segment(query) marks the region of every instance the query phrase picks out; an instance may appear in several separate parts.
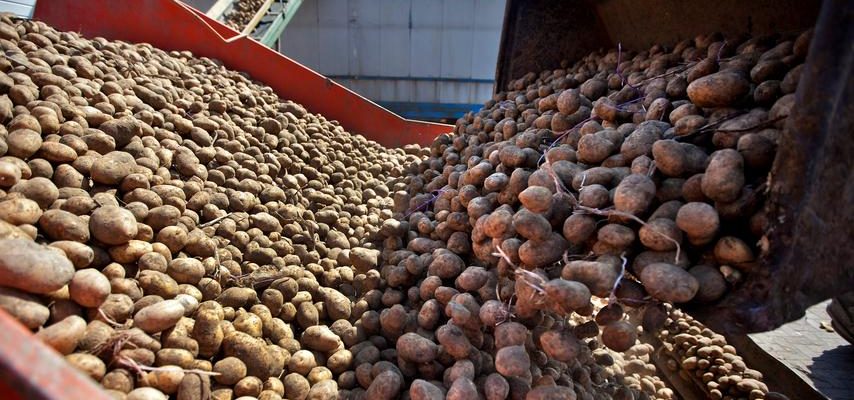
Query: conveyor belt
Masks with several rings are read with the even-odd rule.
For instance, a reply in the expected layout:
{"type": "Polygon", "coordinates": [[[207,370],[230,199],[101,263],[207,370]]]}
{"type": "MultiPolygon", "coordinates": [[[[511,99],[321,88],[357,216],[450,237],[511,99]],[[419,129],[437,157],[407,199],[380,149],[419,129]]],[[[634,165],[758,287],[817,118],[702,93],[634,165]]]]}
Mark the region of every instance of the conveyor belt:
{"type": "MultiPolygon", "coordinates": [[[[249,36],[268,47],[272,47],[276,44],[285,28],[297,11],[304,0],[266,0],[255,15],[244,28],[241,33],[249,36]]],[[[210,17],[223,22],[225,17],[234,7],[234,3],[239,0],[218,0],[209,10],[206,14],[210,17]]]]}

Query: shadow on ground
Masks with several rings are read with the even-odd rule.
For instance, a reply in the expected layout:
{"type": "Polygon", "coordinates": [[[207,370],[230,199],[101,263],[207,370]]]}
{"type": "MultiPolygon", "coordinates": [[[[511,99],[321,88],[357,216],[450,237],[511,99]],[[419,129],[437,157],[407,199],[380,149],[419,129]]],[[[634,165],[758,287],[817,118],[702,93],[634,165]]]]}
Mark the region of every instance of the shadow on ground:
{"type": "Polygon", "coordinates": [[[854,372],[854,345],[846,344],[832,349],[828,349],[812,359],[812,363],[807,372],[812,380],[816,389],[832,400],[854,400],[854,383],[851,378],[851,373],[854,372]]]}

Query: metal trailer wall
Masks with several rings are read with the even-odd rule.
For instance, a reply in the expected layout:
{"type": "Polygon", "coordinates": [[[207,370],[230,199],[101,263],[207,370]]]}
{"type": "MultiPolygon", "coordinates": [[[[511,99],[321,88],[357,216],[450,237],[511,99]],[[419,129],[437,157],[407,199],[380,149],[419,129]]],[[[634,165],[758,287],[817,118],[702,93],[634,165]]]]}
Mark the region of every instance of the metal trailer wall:
{"type": "Polygon", "coordinates": [[[506,0],[306,0],[283,33],[279,45],[282,53],[317,71],[406,118],[435,120],[458,117],[470,110],[478,110],[492,95],[496,62],[506,0]]]}

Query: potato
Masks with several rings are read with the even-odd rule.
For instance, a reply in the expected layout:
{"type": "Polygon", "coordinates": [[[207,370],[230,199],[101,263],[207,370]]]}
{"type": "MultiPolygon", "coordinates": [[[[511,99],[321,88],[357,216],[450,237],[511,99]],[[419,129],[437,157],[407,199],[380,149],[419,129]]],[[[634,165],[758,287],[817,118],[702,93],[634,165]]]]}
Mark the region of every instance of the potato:
{"type": "Polygon", "coordinates": [[[211,394],[210,381],[209,377],[198,374],[185,374],[177,390],[177,400],[194,400],[210,398],[211,394]]]}
{"type": "Polygon", "coordinates": [[[540,242],[548,240],[552,235],[552,230],[551,225],[547,219],[541,215],[532,212],[525,209],[520,209],[513,217],[512,224],[518,234],[527,239],[540,242]]]}
{"type": "Polygon", "coordinates": [[[612,322],[604,327],[602,333],[602,341],[605,346],[615,351],[621,352],[629,350],[634,345],[637,340],[636,328],[627,321],[622,320],[620,321],[612,322]]]}
{"type": "Polygon", "coordinates": [[[500,348],[496,354],[495,365],[497,372],[506,377],[511,377],[520,376],[529,372],[531,365],[530,356],[523,346],[515,345],[500,348]]]}
{"type": "Polygon", "coordinates": [[[182,304],[176,300],[165,300],[140,309],[133,318],[134,326],[139,328],[148,333],[153,333],[160,332],[174,326],[183,315],[185,310],[182,304]]]}
{"type": "Polygon", "coordinates": [[[751,249],[746,243],[737,237],[729,236],[724,236],[718,240],[714,247],[714,256],[718,263],[725,265],[737,266],[741,264],[753,261],[755,258],[751,249]]]}
{"type": "Polygon", "coordinates": [[[92,180],[100,184],[113,185],[119,184],[125,177],[132,173],[136,164],[136,160],[130,154],[116,151],[112,151],[96,159],[92,165],[90,172],[92,180]]]}
{"type": "Polygon", "coordinates": [[[0,219],[13,225],[32,224],[36,223],[42,215],[42,211],[38,204],[32,200],[24,198],[14,198],[8,200],[0,201],[0,219]]]}
{"type": "Polygon", "coordinates": [[[34,240],[27,232],[16,226],[5,221],[0,219],[0,240],[5,239],[15,239],[34,240]]]}
{"type": "Polygon", "coordinates": [[[0,286],[0,307],[14,317],[25,326],[30,329],[36,329],[44,324],[48,319],[50,315],[49,309],[41,303],[37,297],[15,289],[0,286]]]}
{"type": "Polygon", "coordinates": [[[704,195],[712,200],[726,203],[731,202],[738,198],[744,185],[745,180],[743,171],[744,163],[743,157],[738,151],[731,149],[725,149],[714,152],[711,156],[709,164],[703,176],[701,183],[701,187],[704,195]]]}
{"type": "Polygon", "coordinates": [[[138,232],[136,220],[131,212],[118,206],[109,205],[97,208],[92,214],[89,221],[89,228],[92,235],[95,239],[102,243],[115,246],[126,244],[136,236],[138,232]]]}
{"type": "Polygon", "coordinates": [[[58,249],[52,250],[48,247],[39,245],[30,240],[22,239],[2,239],[0,243],[0,286],[15,288],[32,293],[44,294],[52,292],[61,288],[70,282],[74,274],[74,266],[58,249]]]}
{"type": "Polygon", "coordinates": [[[639,239],[644,246],[655,251],[666,251],[675,250],[682,240],[682,232],[677,226],[674,220],[666,218],[651,219],[639,229],[639,239]]]}
{"type": "Polygon", "coordinates": [[[158,368],[158,369],[147,373],[144,379],[147,381],[148,386],[156,389],[165,394],[174,394],[176,393],[181,382],[185,376],[185,372],[180,367],[173,365],[167,365],[158,368]]]}
{"type": "Polygon", "coordinates": [[[385,371],[376,376],[371,383],[367,390],[367,397],[373,399],[381,399],[388,400],[397,398],[403,386],[403,379],[397,372],[391,371],[385,371]]]}
{"type": "Polygon", "coordinates": [[[561,275],[563,279],[580,282],[587,286],[592,294],[601,297],[607,297],[613,287],[619,273],[621,262],[619,258],[605,255],[607,256],[601,256],[595,261],[590,261],[580,260],[572,261],[564,266],[561,275]]]}
{"type": "Polygon", "coordinates": [[[576,394],[571,387],[560,386],[539,386],[534,388],[526,395],[525,400],[543,400],[547,399],[560,400],[572,400],[576,399],[576,394]]]}
{"type": "Polygon", "coordinates": [[[100,272],[95,269],[82,269],[75,272],[73,277],[67,286],[72,300],[84,307],[99,307],[107,298],[110,294],[111,288],[109,280],[100,272]]]}
{"type": "Polygon", "coordinates": [[[76,368],[96,381],[100,381],[106,373],[106,366],[102,360],[91,354],[79,353],[74,353],[65,356],[66,361],[76,368]]]}
{"type": "Polygon", "coordinates": [[[108,251],[112,259],[117,262],[126,264],[135,262],[143,255],[152,252],[153,248],[151,244],[142,240],[131,240],[126,243],[116,246],[110,247],[108,251]]]}
{"type": "Polygon", "coordinates": [[[21,181],[11,188],[9,192],[18,192],[22,194],[27,198],[32,200],[38,203],[39,207],[44,210],[48,208],[57,200],[59,193],[55,184],[45,177],[36,177],[23,181],[21,181]]]}
{"type": "Polygon", "coordinates": [[[301,341],[307,348],[325,353],[328,353],[337,349],[343,348],[343,343],[340,338],[327,327],[317,325],[306,328],[300,339],[301,341]]]}
{"type": "Polygon", "coordinates": [[[197,284],[204,275],[205,273],[205,269],[200,260],[189,258],[176,258],[168,263],[167,274],[173,278],[178,283],[197,284]]]}
{"type": "Polygon", "coordinates": [[[272,355],[261,340],[252,337],[245,333],[236,331],[225,335],[222,345],[225,356],[233,356],[243,360],[247,367],[248,375],[255,376],[262,379],[268,378],[272,372],[274,359],[272,355]]]}
{"type": "Polygon", "coordinates": [[[286,375],[283,381],[285,389],[285,397],[289,399],[302,400],[306,399],[311,387],[308,381],[302,376],[296,373],[293,373],[286,375]]]}
{"type": "Polygon", "coordinates": [[[129,371],[122,369],[113,369],[105,374],[100,383],[105,389],[117,391],[123,393],[128,393],[134,389],[134,379],[129,371]]]}
{"type": "Polygon", "coordinates": [[[523,243],[519,250],[519,257],[522,263],[529,267],[536,268],[546,266],[559,260],[568,246],[568,243],[561,234],[553,233],[546,240],[540,241],[536,241],[530,240],[523,243]]]}
{"type": "Polygon", "coordinates": [[[582,343],[570,332],[555,330],[552,329],[545,332],[540,336],[539,341],[543,350],[552,359],[563,362],[571,362],[577,358],[581,352],[582,343]]]}
{"type": "Polygon", "coordinates": [[[61,210],[52,209],[45,211],[39,219],[39,226],[52,240],[66,240],[84,243],[88,241],[90,236],[88,224],[84,220],[69,212],[61,210]]]}
{"type": "Polygon", "coordinates": [[[166,400],[169,398],[167,395],[156,389],[151,387],[141,387],[133,390],[126,395],[125,400],[166,400]]]}
{"type": "Polygon", "coordinates": [[[234,385],[246,376],[247,372],[246,365],[239,359],[235,357],[226,357],[214,363],[213,372],[218,373],[214,377],[217,383],[225,385],[234,385]]]}
{"type": "Polygon", "coordinates": [[[583,283],[562,279],[554,279],[547,282],[542,286],[549,299],[555,303],[565,314],[569,314],[576,310],[584,307],[589,304],[591,296],[590,290],[583,283]]]}
{"type": "Polygon", "coordinates": [[[718,269],[708,265],[699,265],[691,268],[689,271],[697,280],[699,284],[698,290],[693,300],[702,303],[709,303],[717,300],[727,291],[727,283],[724,277],[718,269]]]}
{"type": "Polygon", "coordinates": [[[428,363],[434,360],[438,354],[438,347],[434,342],[415,333],[406,333],[399,338],[396,343],[396,348],[399,356],[409,361],[419,363],[428,363]]]}
{"type": "Polygon", "coordinates": [[[695,277],[683,269],[671,264],[663,263],[654,263],[645,267],[640,274],[641,281],[652,296],[660,300],[675,303],[682,303],[690,301],[696,294],[699,288],[699,283],[695,277]]]}
{"type": "Polygon", "coordinates": [[[688,96],[692,103],[700,107],[724,107],[732,105],[746,95],[750,89],[750,82],[743,76],[735,71],[724,71],[714,73],[692,81],[688,86],[687,91],[688,96]]]}
{"type": "Polygon", "coordinates": [[[656,168],[669,177],[680,177],[689,176],[703,171],[706,167],[707,155],[701,148],[692,144],[688,143],[677,142],[673,140],[659,140],[654,143],[652,147],[652,154],[655,162],[656,168]]]}
{"type": "Polygon", "coordinates": [[[22,175],[20,167],[10,162],[0,161],[0,188],[6,188],[14,186],[22,177],[22,175]]]}
{"type": "Polygon", "coordinates": [[[430,400],[443,399],[445,398],[442,389],[431,383],[425,380],[419,379],[415,379],[410,386],[409,395],[412,400],[430,400]]]}
{"type": "Polygon", "coordinates": [[[518,197],[523,206],[531,212],[536,213],[546,213],[552,208],[552,191],[547,188],[540,186],[530,186],[518,194],[518,197]]]}
{"type": "Polygon", "coordinates": [[[26,159],[33,155],[38,151],[42,144],[42,138],[40,133],[29,129],[18,129],[10,132],[6,138],[8,146],[7,155],[22,159],[26,159]]]}
{"type": "Polygon", "coordinates": [[[698,245],[708,243],[713,240],[718,231],[720,224],[719,216],[713,207],[705,203],[697,202],[691,202],[681,206],[677,214],[676,221],[677,226],[687,235],[692,244],[698,245]]]}

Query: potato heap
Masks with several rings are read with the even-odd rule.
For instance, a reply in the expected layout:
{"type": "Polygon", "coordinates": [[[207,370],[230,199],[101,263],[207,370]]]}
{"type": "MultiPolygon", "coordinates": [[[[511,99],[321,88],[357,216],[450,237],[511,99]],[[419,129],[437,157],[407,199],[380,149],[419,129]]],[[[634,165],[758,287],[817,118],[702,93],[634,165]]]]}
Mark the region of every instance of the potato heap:
{"type": "Polygon", "coordinates": [[[239,0],[233,3],[233,7],[223,18],[226,25],[238,31],[242,31],[251,20],[258,12],[265,1],[263,0],[239,0]]]}
{"type": "MultiPolygon", "coordinates": [[[[406,187],[398,178],[405,163],[420,159],[401,150],[387,150],[291,102],[279,100],[273,91],[209,59],[192,57],[188,52],[164,52],[148,45],[83,39],[75,33],[58,32],[38,21],[14,21],[4,14],[0,19],[0,154],[0,305],[117,398],[138,399],[227,399],[245,396],[262,399],[334,398],[340,386],[355,385],[357,363],[388,358],[389,343],[377,335],[370,342],[359,320],[380,298],[360,299],[356,295],[380,284],[378,271],[368,271],[379,253],[366,243],[388,227],[382,222],[392,217],[390,192],[406,187]]],[[[374,376],[384,372],[379,363],[374,376]]]]}
{"type": "MultiPolygon", "coordinates": [[[[379,313],[379,330],[397,343],[398,366],[406,380],[415,379],[409,393],[413,399],[468,396],[476,390],[492,400],[509,392],[511,398],[595,398],[606,395],[622,398],[627,391],[605,393],[598,367],[585,364],[588,350],[601,344],[622,352],[636,344],[637,327],[624,317],[624,306],[649,308],[648,326],[662,326],[661,303],[712,304],[748,274],[762,267],[757,260],[767,223],[763,208],[765,183],[786,116],[790,113],[811,33],[796,36],[726,37],[717,33],[683,41],[669,49],[659,45],[638,53],[617,49],[593,53],[569,67],[521,77],[482,108],[458,121],[456,132],[434,140],[429,158],[407,169],[407,190],[394,193],[397,224],[385,231],[380,277],[388,285],[382,298],[394,294],[393,304],[379,313]],[[569,315],[594,315],[590,297],[609,299],[609,304],[582,325],[566,321],[569,315]],[[466,379],[449,379],[464,370],[466,379]]],[[[368,397],[393,394],[405,383],[398,379],[382,393],[367,385],[368,397]]]]}
{"type": "Polygon", "coordinates": [[[749,399],[761,398],[782,400],[787,398],[778,393],[768,391],[768,387],[762,382],[763,377],[761,372],[749,368],[723,336],[714,332],[679,309],[671,309],[665,326],[659,334],[663,349],[663,354],[667,356],[666,364],[667,368],[689,382],[693,382],[705,392],[710,399],[749,399]]]}

